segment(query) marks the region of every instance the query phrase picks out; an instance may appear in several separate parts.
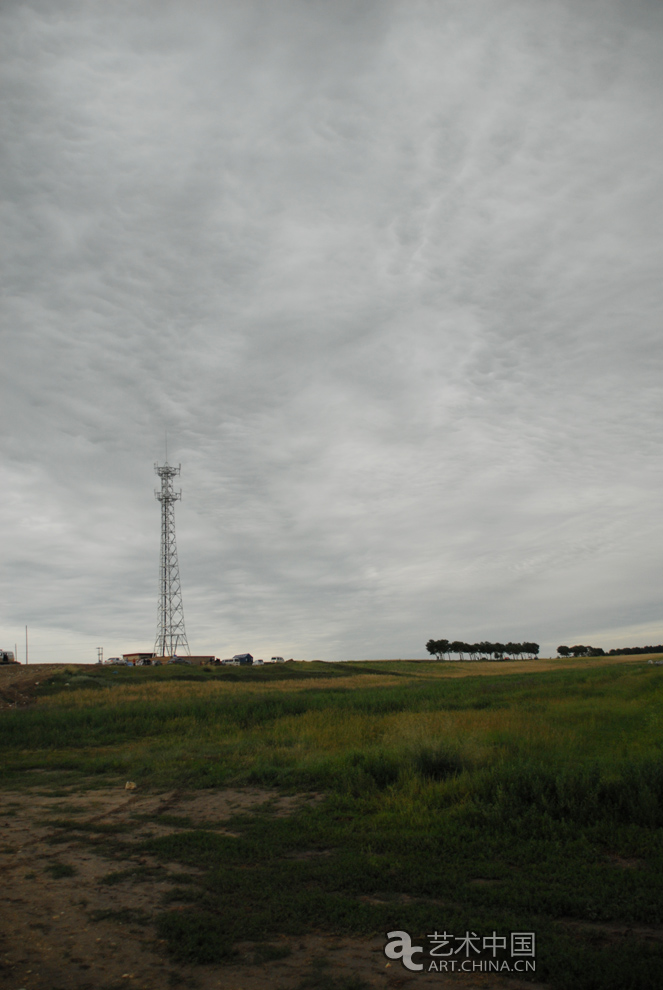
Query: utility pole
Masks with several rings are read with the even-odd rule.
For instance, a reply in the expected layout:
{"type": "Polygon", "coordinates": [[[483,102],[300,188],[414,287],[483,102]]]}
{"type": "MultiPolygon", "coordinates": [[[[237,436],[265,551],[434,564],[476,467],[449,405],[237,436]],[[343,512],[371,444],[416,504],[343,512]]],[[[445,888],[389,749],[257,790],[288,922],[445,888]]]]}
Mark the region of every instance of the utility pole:
{"type": "Polygon", "coordinates": [[[26,661],[26,665],[28,665],[28,627],[26,623],[25,630],[25,649],[26,661]]]}
{"type": "Polygon", "coordinates": [[[102,664],[103,662],[103,647],[97,647],[98,663],[102,664]]]}
{"type": "Polygon", "coordinates": [[[162,467],[155,463],[155,472],[161,479],[161,491],[155,490],[155,498],[161,502],[161,535],[158,614],[157,632],[154,650],[155,656],[170,657],[175,655],[188,656],[190,652],[185,630],[182,597],[175,532],[175,502],[181,499],[181,491],[175,492],[173,485],[173,479],[180,474],[181,466],[171,467],[167,461],[162,467]]]}

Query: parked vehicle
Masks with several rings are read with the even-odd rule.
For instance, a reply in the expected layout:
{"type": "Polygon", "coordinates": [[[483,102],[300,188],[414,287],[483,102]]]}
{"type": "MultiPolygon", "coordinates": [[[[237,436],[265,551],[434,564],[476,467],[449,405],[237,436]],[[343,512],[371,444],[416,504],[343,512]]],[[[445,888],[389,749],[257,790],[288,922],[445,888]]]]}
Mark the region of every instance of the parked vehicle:
{"type": "Polygon", "coordinates": [[[285,659],[282,657],[272,657],[270,662],[280,663],[284,663],[285,659]]]}
{"type": "Polygon", "coordinates": [[[191,660],[187,658],[174,656],[167,661],[167,664],[190,665],[193,665],[191,660]]]}

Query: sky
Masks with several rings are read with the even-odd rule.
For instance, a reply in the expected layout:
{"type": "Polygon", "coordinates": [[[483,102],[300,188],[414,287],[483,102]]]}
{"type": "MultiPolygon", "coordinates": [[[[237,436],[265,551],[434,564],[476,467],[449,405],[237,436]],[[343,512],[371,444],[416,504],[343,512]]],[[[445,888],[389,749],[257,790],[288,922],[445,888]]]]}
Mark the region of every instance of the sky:
{"type": "Polygon", "coordinates": [[[654,0],[188,0],[4,0],[0,10],[2,284],[0,339],[0,546],[0,646],[25,659],[25,625],[31,662],[81,661],[153,648],[156,631],[160,525],[154,465],[168,459],[182,466],[176,524],[186,629],[191,652],[325,660],[425,657],[428,638],[539,642],[543,656],[575,642],[610,648],[663,642],[660,551],[663,534],[661,435],[662,377],[663,5],[654,0]]]}

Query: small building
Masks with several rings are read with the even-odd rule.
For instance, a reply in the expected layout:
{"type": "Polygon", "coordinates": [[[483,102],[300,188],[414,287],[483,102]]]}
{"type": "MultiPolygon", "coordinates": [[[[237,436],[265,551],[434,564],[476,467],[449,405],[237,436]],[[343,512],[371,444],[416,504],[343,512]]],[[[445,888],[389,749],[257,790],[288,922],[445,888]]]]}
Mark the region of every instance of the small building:
{"type": "Polygon", "coordinates": [[[253,665],[253,656],[248,653],[246,654],[239,654],[232,657],[233,661],[241,665],[253,665]]]}
{"type": "Polygon", "coordinates": [[[154,652],[134,652],[136,653],[123,654],[123,659],[128,662],[134,664],[147,660],[151,660],[154,656],[154,652]]]}

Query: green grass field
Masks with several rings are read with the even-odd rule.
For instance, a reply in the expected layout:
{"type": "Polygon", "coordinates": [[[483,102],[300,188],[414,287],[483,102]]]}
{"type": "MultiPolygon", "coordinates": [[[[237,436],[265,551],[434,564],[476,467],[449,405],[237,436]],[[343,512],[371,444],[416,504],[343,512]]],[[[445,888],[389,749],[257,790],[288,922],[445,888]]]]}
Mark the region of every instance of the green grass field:
{"type": "MultiPolygon", "coordinates": [[[[662,731],[663,670],[638,657],[621,664],[590,661],[545,672],[523,662],[517,670],[472,676],[472,666],[435,663],[296,664],[253,670],[71,668],[38,687],[35,706],[1,714],[2,786],[15,789],[35,783],[29,771],[49,769],[49,787],[90,787],[131,779],[144,789],[199,789],[249,785],[323,796],[284,818],[267,809],[235,817],[230,836],[213,826],[189,828],[183,819],[178,833],[146,840],[142,848],[165,861],[203,868],[177,896],[189,906],[176,911],[163,904],[156,924],[177,959],[203,963],[230,960],[237,941],[312,932],[369,934],[397,929],[410,932],[415,942],[434,932],[536,932],[538,949],[535,979],[565,990],[651,988],[663,984],[663,940],[642,933],[663,923],[663,790],[662,731]]],[[[104,837],[122,847],[121,833],[104,837]]]]}

